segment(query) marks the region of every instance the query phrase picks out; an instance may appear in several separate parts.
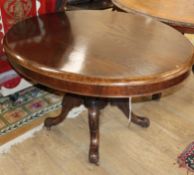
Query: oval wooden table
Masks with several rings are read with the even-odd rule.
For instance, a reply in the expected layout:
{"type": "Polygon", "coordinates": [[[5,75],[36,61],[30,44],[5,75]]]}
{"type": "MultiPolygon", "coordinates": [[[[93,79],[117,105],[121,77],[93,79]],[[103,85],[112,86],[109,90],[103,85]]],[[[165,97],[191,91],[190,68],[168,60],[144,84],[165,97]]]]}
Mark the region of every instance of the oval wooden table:
{"type": "MultiPolygon", "coordinates": [[[[43,16],[30,18],[15,25],[6,35],[4,39],[4,48],[10,62],[18,72],[25,76],[49,87],[65,92],[63,100],[63,107],[61,115],[55,118],[47,118],[44,125],[48,128],[63,121],[70,110],[74,107],[83,104],[88,108],[89,118],[90,134],[91,138],[89,154],[89,162],[97,164],[99,159],[99,120],[100,110],[106,106],[108,102],[117,106],[128,118],[131,111],[128,98],[131,96],[139,96],[156,93],[180,83],[188,77],[193,61],[193,46],[183,35],[166,25],[146,17],[131,15],[125,13],[96,11],[73,11],[73,12],[49,14],[43,16]]],[[[132,113],[132,122],[138,124],[143,127],[149,127],[149,120],[144,117],[140,117],[132,113]]]]}
{"type": "Polygon", "coordinates": [[[170,25],[174,27],[183,33],[194,33],[194,0],[168,0],[170,1],[164,0],[112,0],[113,4],[120,9],[126,12],[127,12],[140,15],[144,15],[152,17],[160,21],[170,25]]]}

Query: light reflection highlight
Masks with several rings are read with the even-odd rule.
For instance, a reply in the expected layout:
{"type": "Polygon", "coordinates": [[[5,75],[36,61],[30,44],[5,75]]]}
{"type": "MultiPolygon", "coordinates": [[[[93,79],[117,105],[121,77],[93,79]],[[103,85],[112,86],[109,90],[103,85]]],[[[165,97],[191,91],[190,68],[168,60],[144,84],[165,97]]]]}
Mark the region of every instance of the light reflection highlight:
{"type": "Polygon", "coordinates": [[[61,70],[75,73],[79,73],[83,68],[86,56],[87,50],[87,45],[83,44],[80,44],[78,48],[80,49],[75,49],[75,50],[71,52],[66,63],[61,68],[61,70]]]}

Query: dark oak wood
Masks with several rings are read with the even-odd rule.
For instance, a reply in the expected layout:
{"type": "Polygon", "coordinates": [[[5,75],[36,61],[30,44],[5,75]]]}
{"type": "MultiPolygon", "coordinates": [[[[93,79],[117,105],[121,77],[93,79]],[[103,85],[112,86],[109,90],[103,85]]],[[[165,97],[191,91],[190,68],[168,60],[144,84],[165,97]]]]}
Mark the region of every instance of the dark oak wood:
{"type": "Polygon", "coordinates": [[[50,130],[51,126],[56,125],[62,122],[66,117],[70,110],[81,105],[83,103],[81,98],[78,97],[73,95],[65,94],[67,95],[64,95],[62,103],[62,110],[60,115],[54,118],[53,117],[51,118],[46,118],[44,124],[45,128],[46,126],[48,130],[49,128],[50,130]]]}
{"type": "MultiPolygon", "coordinates": [[[[99,158],[99,118],[100,110],[105,107],[108,102],[117,106],[128,118],[129,114],[129,104],[127,100],[129,96],[139,96],[156,93],[176,85],[180,83],[188,77],[193,63],[193,46],[183,35],[170,27],[146,17],[130,15],[125,13],[96,11],[74,11],[72,12],[49,14],[28,19],[15,25],[6,35],[4,39],[4,48],[10,62],[17,71],[26,77],[52,88],[62,91],[68,94],[76,94],[64,96],[62,114],[53,119],[49,118],[45,120],[45,126],[48,128],[63,121],[68,113],[73,107],[84,103],[89,112],[90,140],[89,162],[98,164],[99,158]]],[[[132,114],[132,122],[144,127],[149,127],[149,119],[132,114]]]]}
{"type": "Polygon", "coordinates": [[[85,105],[88,109],[89,129],[90,127],[90,142],[89,157],[89,161],[92,163],[98,164],[99,160],[99,121],[100,109],[104,108],[107,104],[107,100],[106,99],[92,98],[90,97],[85,99],[85,105]]]}
{"type": "Polygon", "coordinates": [[[193,61],[192,57],[193,53],[193,46],[187,39],[169,27],[148,18],[121,13],[84,11],[52,14],[32,18],[19,23],[10,30],[5,37],[4,42],[4,48],[8,56],[10,61],[16,69],[24,75],[52,88],[67,92],[89,96],[114,97],[118,98],[133,95],[144,95],[159,91],[175,85],[185,79],[188,75],[190,70],[190,66],[193,61]]]}
{"type": "Polygon", "coordinates": [[[67,3],[66,11],[67,10],[102,10],[110,8],[114,7],[113,6],[113,5],[111,1],[112,0],[89,0],[87,1],[79,0],[74,2],[73,0],[71,3],[71,1],[67,3]]]}
{"type": "Polygon", "coordinates": [[[89,120],[90,136],[91,138],[90,143],[89,156],[89,160],[92,164],[93,163],[97,164],[99,160],[99,114],[100,116],[99,111],[99,110],[100,109],[96,108],[96,105],[92,103],[95,103],[95,101],[91,101],[91,106],[87,107],[90,109],[88,109],[89,115],[89,120]]]}
{"type": "Polygon", "coordinates": [[[111,104],[118,107],[124,114],[127,118],[129,118],[129,114],[131,111],[131,122],[132,122],[142,127],[146,127],[145,128],[149,127],[150,123],[149,119],[146,117],[139,116],[133,113],[129,107],[129,99],[123,98],[124,99],[120,98],[122,99],[116,99],[112,100],[111,104]]]}
{"type": "Polygon", "coordinates": [[[162,93],[156,93],[158,94],[153,94],[152,97],[153,100],[160,100],[160,99],[162,95],[162,93]]]}
{"type": "MultiPolygon", "coordinates": [[[[89,158],[89,162],[93,163],[97,165],[99,164],[99,130],[100,110],[104,108],[105,108],[108,103],[112,105],[117,106],[124,114],[128,119],[129,117],[129,113],[132,109],[129,109],[129,99],[125,98],[121,99],[97,98],[98,97],[86,97],[77,95],[69,94],[65,94],[63,98],[62,109],[61,114],[58,116],[54,118],[46,118],[45,122],[44,124],[46,128],[50,130],[52,126],[56,125],[60,123],[65,119],[68,114],[69,111],[74,107],[76,107],[82,104],[88,109],[88,117],[90,133],[90,139],[89,158]]],[[[131,122],[132,122],[140,126],[145,128],[149,127],[150,123],[148,118],[139,116],[135,114],[132,111],[131,122]]]]}

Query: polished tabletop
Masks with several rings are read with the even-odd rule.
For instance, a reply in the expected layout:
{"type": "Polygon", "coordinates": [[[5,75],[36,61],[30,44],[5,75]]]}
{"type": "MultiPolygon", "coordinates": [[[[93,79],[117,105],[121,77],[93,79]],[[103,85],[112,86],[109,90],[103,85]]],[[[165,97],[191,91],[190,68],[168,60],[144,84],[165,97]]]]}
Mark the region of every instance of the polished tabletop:
{"type": "Polygon", "coordinates": [[[131,95],[141,95],[159,91],[177,84],[183,80],[188,76],[193,60],[193,46],[187,39],[178,32],[168,26],[147,17],[132,15],[126,13],[98,11],[72,11],[72,12],[49,14],[31,18],[16,24],[6,35],[4,39],[4,48],[9,60],[16,69],[25,76],[53,88],[67,92],[78,94],[93,96],[114,97],[123,97],[131,95]]]}
{"type": "Polygon", "coordinates": [[[135,13],[146,15],[147,15],[158,18],[159,20],[164,22],[169,23],[180,26],[190,27],[194,28],[194,0],[112,0],[114,4],[125,11],[135,13]]]}

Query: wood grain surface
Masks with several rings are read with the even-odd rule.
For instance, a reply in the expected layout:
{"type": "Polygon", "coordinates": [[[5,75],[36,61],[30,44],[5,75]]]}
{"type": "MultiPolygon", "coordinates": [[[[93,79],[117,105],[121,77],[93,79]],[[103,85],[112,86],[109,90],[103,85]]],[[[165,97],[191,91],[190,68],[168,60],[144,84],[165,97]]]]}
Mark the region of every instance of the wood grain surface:
{"type": "Polygon", "coordinates": [[[185,37],[175,30],[148,17],[137,16],[118,12],[86,11],[76,11],[72,12],[49,14],[43,16],[31,18],[15,25],[6,35],[4,41],[4,48],[13,66],[23,75],[53,88],[63,91],[77,94],[93,96],[114,97],[125,97],[131,95],[142,95],[160,91],[171,86],[178,84],[188,76],[193,60],[193,46],[185,37]]]}
{"type": "Polygon", "coordinates": [[[152,16],[153,17],[155,17],[161,21],[169,23],[180,26],[191,27],[189,28],[194,28],[194,17],[193,19],[194,13],[194,0],[169,0],[171,1],[163,0],[145,0],[147,1],[141,0],[113,0],[113,3],[117,6],[125,11],[135,13],[152,16]]]}

